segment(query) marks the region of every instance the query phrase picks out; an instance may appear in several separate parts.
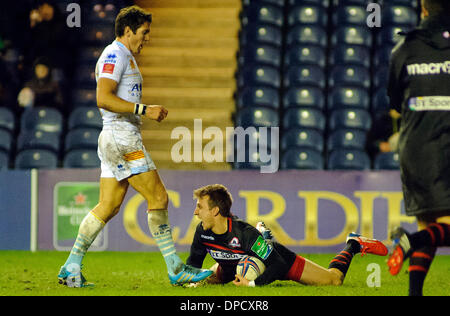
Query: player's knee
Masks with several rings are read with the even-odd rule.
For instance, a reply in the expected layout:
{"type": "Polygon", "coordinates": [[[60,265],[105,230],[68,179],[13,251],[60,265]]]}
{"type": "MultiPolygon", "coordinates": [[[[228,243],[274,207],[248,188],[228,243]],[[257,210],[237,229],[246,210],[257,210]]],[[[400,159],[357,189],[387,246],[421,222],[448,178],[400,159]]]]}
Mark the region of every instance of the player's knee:
{"type": "Polygon", "coordinates": [[[168,197],[168,195],[166,191],[162,191],[164,192],[155,192],[148,200],[150,210],[152,208],[157,208],[161,209],[163,208],[167,209],[169,200],[168,197]]]}

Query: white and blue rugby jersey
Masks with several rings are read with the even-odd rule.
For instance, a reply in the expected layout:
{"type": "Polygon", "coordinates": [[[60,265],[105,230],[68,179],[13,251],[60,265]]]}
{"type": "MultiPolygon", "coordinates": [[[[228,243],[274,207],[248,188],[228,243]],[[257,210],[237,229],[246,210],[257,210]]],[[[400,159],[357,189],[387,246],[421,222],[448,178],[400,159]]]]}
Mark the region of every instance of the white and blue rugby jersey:
{"type": "MultiPolygon", "coordinates": [[[[97,83],[100,78],[106,78],[114,80],[118,83],[116,95],[120,98],[129,102],[136,103],[141,103],[143,78],[138,68],[135,58],[127,48],[121,43],[116,40],[106,47],[102,53],[96,65],[95,73],[97,83]]],[[[109,129],[113,128],[117,130],[139,130],[141,123],[141,116],[130,113],[115,113],[104,109],[100,109],[103,120],[103,129],[109,129]]]]}

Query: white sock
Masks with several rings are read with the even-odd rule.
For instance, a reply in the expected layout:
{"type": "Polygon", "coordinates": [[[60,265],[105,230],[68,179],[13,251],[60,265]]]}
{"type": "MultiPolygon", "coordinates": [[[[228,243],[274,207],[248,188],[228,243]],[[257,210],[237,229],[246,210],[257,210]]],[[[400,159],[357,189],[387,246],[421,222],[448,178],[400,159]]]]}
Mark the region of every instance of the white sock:
{"type": "Polygon", "coordinates": [[[64,266],[73,263],[80,265],[84,256],[94,240],[105,225],[105,222],[98,217],[91,211],[84,218],[81,223],[79,227],[78,235],[70,254],[64,266]]]}

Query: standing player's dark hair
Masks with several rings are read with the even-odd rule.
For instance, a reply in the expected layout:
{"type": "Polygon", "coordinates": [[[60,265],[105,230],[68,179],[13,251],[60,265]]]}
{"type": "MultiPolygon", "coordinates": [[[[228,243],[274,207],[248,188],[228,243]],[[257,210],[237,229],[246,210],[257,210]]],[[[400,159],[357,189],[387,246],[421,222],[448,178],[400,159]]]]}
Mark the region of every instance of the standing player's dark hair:
{"type": "Polygon", "coordinates": [[[130,27],[134,34],[136,34],[137,29],[142,26],[146,22],[152,23],[152,14],[148,13],[138,6],[134,5],[121,9],[116,18],[115,23],[115,33],[116,37],[120,37],[124,35],[125,30],[126,26],[130,27]]]}
{"type": "Polygon", "coordinates": [[[422,0],[422,6],[424,6],[427,10],[428,11],[430,16],[438,15],[439,14],[443,14],[450,15],[450,1],[448,0],[422,0]]]}
{"type": "Polygon", "coordinates": [[[211,184],[213,185],[208,185],[200,188],[194,191],[194,198],[202,198],[208,196],[209,198],[208,205],[210,209],[216,206],[219,208],[219,212],[222,216],[227,217],[232,217],[231,210],[231,206],[233,201],[232,196],[228,191],[226,187],[220,184],[211,184]]]}

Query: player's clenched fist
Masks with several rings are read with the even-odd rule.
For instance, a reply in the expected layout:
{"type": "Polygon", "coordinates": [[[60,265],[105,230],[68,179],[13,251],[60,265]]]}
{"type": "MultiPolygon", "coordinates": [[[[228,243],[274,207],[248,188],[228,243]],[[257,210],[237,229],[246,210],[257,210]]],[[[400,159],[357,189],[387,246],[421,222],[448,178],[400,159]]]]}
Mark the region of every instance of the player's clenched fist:
{"type": "Polygon", "coordinates": [[[168,111],[167,109],[160,105],[150,105],[138,104],[139,103],[135,104],[135,109],[134,113],[140,115],[142,115],[148,118],[155,120],[159,122],[163,120],[167,117],[168,111]]]}
{"type": "Polygon", "coordinates": [[[158,121],[156,122],[160,122],[163,120],[167,117],[168,111],[167,109],[160,105],[148,105],[147,108],[145,115],[145,116],[149,118],[158,121]]]}

